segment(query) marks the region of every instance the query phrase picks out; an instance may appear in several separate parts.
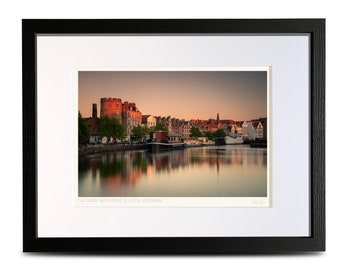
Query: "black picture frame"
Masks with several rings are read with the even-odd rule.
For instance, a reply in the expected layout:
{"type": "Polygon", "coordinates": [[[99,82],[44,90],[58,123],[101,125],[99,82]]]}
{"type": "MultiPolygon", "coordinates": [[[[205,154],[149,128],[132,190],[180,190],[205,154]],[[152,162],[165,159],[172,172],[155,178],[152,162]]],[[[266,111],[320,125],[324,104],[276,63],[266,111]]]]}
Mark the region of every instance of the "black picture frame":
{"type": "Polygon", "coordinates": [[[325,19],[114,19],[82,20],[32,19],[23,19],[22,25],[23,123],[23,252],[70,252],[128,254],[216,254],[255,253],[283,253],[317,251],[325,251],[325,19]],[[311,235],[306,237],[156,237],[114,238],[41,238],[37,236],[37,143],[37,103],[36,38],[38,34],[63,34],[67,35],[88,34],[132,34],[137,35],[179,34],[198,35],[251,34],[255,35],[270,34],[278,35],[287,34],[310,34],[310,168],[310,229],[311,235]]]}

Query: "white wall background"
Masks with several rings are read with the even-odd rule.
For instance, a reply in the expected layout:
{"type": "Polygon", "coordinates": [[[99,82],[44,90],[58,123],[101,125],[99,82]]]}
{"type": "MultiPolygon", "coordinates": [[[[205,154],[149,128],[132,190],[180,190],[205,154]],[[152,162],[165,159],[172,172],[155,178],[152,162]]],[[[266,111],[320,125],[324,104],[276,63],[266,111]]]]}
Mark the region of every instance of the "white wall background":
{"type": "Polygon", "coordinates": [[[305,1],[288,0],[284,1],[247,0],[239,1],[185,1],[181,0],[161,1],[154,0],[98,1],[89,0],[77,1],[62,0],[56,1],[43,1],[35,0],[27,1],[13,0],[3,2],[0,9],[0,24],[1,32],[0,53],[1,127],[0,138],[1,146],[0,163],[2,187],[0,193],[1,220],[0,225],[0,269],[60,269],[65,268],[90,269],[118,268],[125,269],[172,269],[201,268],[274,269],[337,269],[340,265],[338,258],[338,247],[340,222],[338,208],[340,204],[338,194],[340,190],[339,175],[337,168],[339,147],[338,143],[339,131],[338,122],[340,94],[338,81],[339,73],[338,67],[340,42],[338,27],[340,23],[336,1],[321,2],[313,0],[305,1]],[[21,18],[327,18],[326,38],[327,50],[327,86],[326,101],[327,129],[326,136],[327,166],[326,170],[327,180],[327,252],[322,254],[254,256],[172,257],[87,256],[22,254],[22,149],[21,108],[22,104],[21,89],[21,18]]]}

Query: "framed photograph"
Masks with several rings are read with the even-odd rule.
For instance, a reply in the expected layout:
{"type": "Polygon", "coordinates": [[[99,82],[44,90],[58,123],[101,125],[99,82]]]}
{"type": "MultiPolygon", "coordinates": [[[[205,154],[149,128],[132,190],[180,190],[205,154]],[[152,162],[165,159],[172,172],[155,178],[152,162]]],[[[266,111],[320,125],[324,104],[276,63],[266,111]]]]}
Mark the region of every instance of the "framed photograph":
{"type": "Polygon", "coordinates": [[[23,51],[23,252],[101,252],[119,254],[208,254],[325,251],[325,19],[206,19],[52,20],[24,19],[22,23],[23,51]]]}
{"type": "Polygon", "coordinates": [[[78,107],[74,113],[79,119],[77,144],[74,155],[79,158],[74,163],[74,167],[78,169],[78,174],[75,178],[75,197],[77,205],[82,206],[179,207],[269,207],[271,196],[270,159],[270,154],[267,150],[268,117],[270,76],[269,67],[220,67],[218,68],[125,69],[113,70],[80,70],[75,74],[78,96],[78,107]]]}

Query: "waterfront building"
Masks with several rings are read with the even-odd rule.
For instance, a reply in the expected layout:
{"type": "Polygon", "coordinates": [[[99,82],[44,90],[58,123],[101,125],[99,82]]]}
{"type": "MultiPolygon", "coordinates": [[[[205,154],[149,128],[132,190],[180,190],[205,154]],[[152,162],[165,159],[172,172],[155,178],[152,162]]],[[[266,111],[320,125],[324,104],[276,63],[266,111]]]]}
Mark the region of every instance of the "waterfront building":
{"type": "Polygon", "coordinates": [[[182,135],[174,132],[169,132],[168,135],[168,139],[169,143],[178,143],[182,141],[182,135]]]}
{"type": "Polygon", "coordinates": [[[242,122],[240,125],[240,122],[235,122],[231,125],[230,134],[231,136],[235,137],[240,136],[241,138],[243,133],[242,126],[242,122]]]}
{"type": "Polygon", "coordinates": [[[111,118],[115,118],[122,124],[124,128],[124,132],[127,138],[130,139],[133,127],[137,126],[142,124],[142,114],[137,108],[135,103],[129,103],[128,101],[122,102],[122,100],[118,98],[101,98],[101,106],[100,117],[105,116],[105,115],[111,118]]]}
{"type": "Polygon", "coordinates": [[[186,121],[183,119],[172,118],[171,123],[171,132],[173,132],[181,135],[182,138],[189,138],[190,136],[190,132],[191,126],[189,121],[186,121]]]}
{"type": "Polygon", "coordinates": [[[152,128],[156,126],[156,117],[155,117],[151,115],[142,115],[142,124],[148,127],[148,128],[152,128]]]}
{"type": "Polygon", "coordinates": [[[267,139],[267,117],[264,117],[259,119],[260,120],[263,127],[263,138],[266,139],[267,139]]]}
{"type": "Polygon", "coordinates": [[[167,127],[169,132],[173,131],[172,130],[172,125],[171,116],[169,115],[170,116],[166,117],[165,123],[167,127]]]}
{"type": "Polygon", "coordinates": [[[156,125],[159,124],[164,124],[167,128],[170,133],[172,130],[172,119],[170,115],[166,117],[157,116],[156,119],[156,125]]]}
{"type": "Polygon", "coordinates": [[[168,131],[171,132],[179,134],[181,133],[181,124],[179,119],[173,118],[171,120],[171,130],[168,131]]]}
{"type": "Polygon", "coordinates": [[[252,121],[247,121],[248,129],[248,137],[246,137],[250,140],[255,140],[255,127],[253,125],[252,121]]]}
{"type": "Polygon", "coordinates": [[[244,121],[242,125],[242,129],[243,135],[242,135],[244,139],[253,140],[258,139],[262,139],[264,138],[263,133],[263,126],[260,120],[253,120],[249,121],[244,121]]]}
{"type": "Polygon", "coordinates": [[[202,133],[209,131],[210,132],[214,132],[218,130],[219,129],[223,129],[227,134],[228,128],[228,121],[230,120],[220,120],[220,117],[218,112],[217,115],[216,119],[213,119],[211,118],[207,120],[195,119],[190,120],[189,125],[190,123],[191,129],[192,126],[197,127],[200,131],[202,133]]]}
{"type": "Polygon", "coordinates": [[[89,142],[92,143],[96,143],[100,142],[99,125],[99,119],[97,113],[97,104],[93,104],[92,107],[92,117],[86,118],[85,119],[90,128],[90,137],[89,142]]]}
{"type": "Polygon", "coordinates": [[[101,106],[100,113],[100,117],[107,116],[111,118],[115,118],[116,119],[122,124],[123,122],[122,118],[123,116],[122,111],[123,113],[123,104],[121,99],[113,98],[101,98],[100,104],[101,106]]]}
{"type": "Polygon", "coordinates": [[[252,121],[252,124],[254,128],[254,133],[255,139],[263,139],[263,126],[261,122],[262,121],[257,120],[259,121],[252,121]]]}
{"type": "Polygon", "coordinates": [[[221,120],[220,129],[223,129],[226,134],[229,135],[234,136],[234,137],[238,135],[238,134],[242,134],[242,130],[240,133],[240,129],[241,131],[242,129],[236,121],[229,119],[225,120],[221,120]]]}
{"type": "Polygon", "coordinates": [[[244,121],[242,125],[242,132],[243,136],[242,134],[243,139],[250,139],[248,140],[252,139],[249,137],[252,137],[248,134],[252,132],[251,131],[249,132],[249,131],[252,127],[251,122],[249,121],[244,121]]]}
{"type": "Polygon", "coordinates": [[[183,138],[189,138],[190,136],[190,130],[192,126],[191,126],[189,121],[183,121],[181,125],[181,133],[183,138]]]}
{"type": "Polygon", "coordinates": [[[192,127],[197,127],[200,131],[201,133],[205,133],[203,132],[209,131],[208,120],[195,119],[191,119],[193,120],[189,120],[191,121],[189,122],[192,127]]]}

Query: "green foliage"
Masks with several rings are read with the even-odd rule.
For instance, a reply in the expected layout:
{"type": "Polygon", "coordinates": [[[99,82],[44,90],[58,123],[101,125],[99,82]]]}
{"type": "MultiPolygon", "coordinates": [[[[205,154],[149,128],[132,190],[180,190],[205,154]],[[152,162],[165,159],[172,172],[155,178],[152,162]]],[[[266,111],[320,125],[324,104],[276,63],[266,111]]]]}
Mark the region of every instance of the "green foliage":
{"type": "Polygon", "coordinates": [[[212,132],[210,131],[205,131],[204,134],[204,136],[208,138],[208,140],[213,140],[214,137],[212,132]]]}
{"type": "Polygon", "coordinates": [[[168,129],[165,124],[161,123],[159,123],[154,127],[153,126],[152,131],[168,131],[168,129]]]}
{"type": "Polygon", "coordinates": [[[123,171],[126,167],[126,161],[120,158],[117,158],[115,155],[114,159],[111,158],[111,156],[107,155],[107,162],[100,162],[98,168],[100,172],[100,175],[105,178],[111,177],[118,176],[122,175],[123,171]],[[110,162],[111,160],[114,160],[114,162],[110,162]]]}
{"type": "Polygon", "coordinates": [[[146,172],[147,168],[150,163],[148,159],[145,159],[145,157],[143,157],[144,153],[138,152],[134,152],[133,160],[132,165],[133,167],[138,169],[142,169],[143,172],[146,172]]]}
{"type": "Polygon", "coordinates": [[[150,129],[146,126],[142,126],[138,125],[138,126],[133,127],[132,132],[133,138],[134,136],[137,140],[141,140],[143,139],[145,140],[147,135],[150,133],[150,129]]]}
{"type": "Polygon", "coordinates": [[[124,129],[123,125],[122,125],[117,121],[119,120],[114,119],[116,123],[114,123],[114,127],[115,133],[114,138],[117,139],[122,140],[124,137],[124,129]]]}
{"type": "Polygon", "coordinates": [[[88,124],[84,118],[82,118],[82,116],[80,112],[78,110],[78,143],[80,143],[80,144],[88,142],[90,137],[90,132],[91,134],[90,128],[88,124]]]}
{"type": "Polygon", "coordinates": [[[124,130],[123,125],[121,125],[117,119],[113,118],[112,119],[107,116],[102,116],[99,123],[99,130],[101,137],[104,137],[118,139],[123,139],[124,137],[124,130]]]}
{"type": "Polygon", "coordinates": [[[213,136],[216,137],[225,137],[226,135],[225,131],[222,129],[217,129],[219,130],[215,130],[217,131],[213,133],[213,136]]]}
{"type": "Polygon", "coordinates": [[[198,130],[200,129],[196,127],[192,127],[190,130],[190,135],[188,136],[193,137],[202,137],[202,134],[200,130],[198,130]]]}

